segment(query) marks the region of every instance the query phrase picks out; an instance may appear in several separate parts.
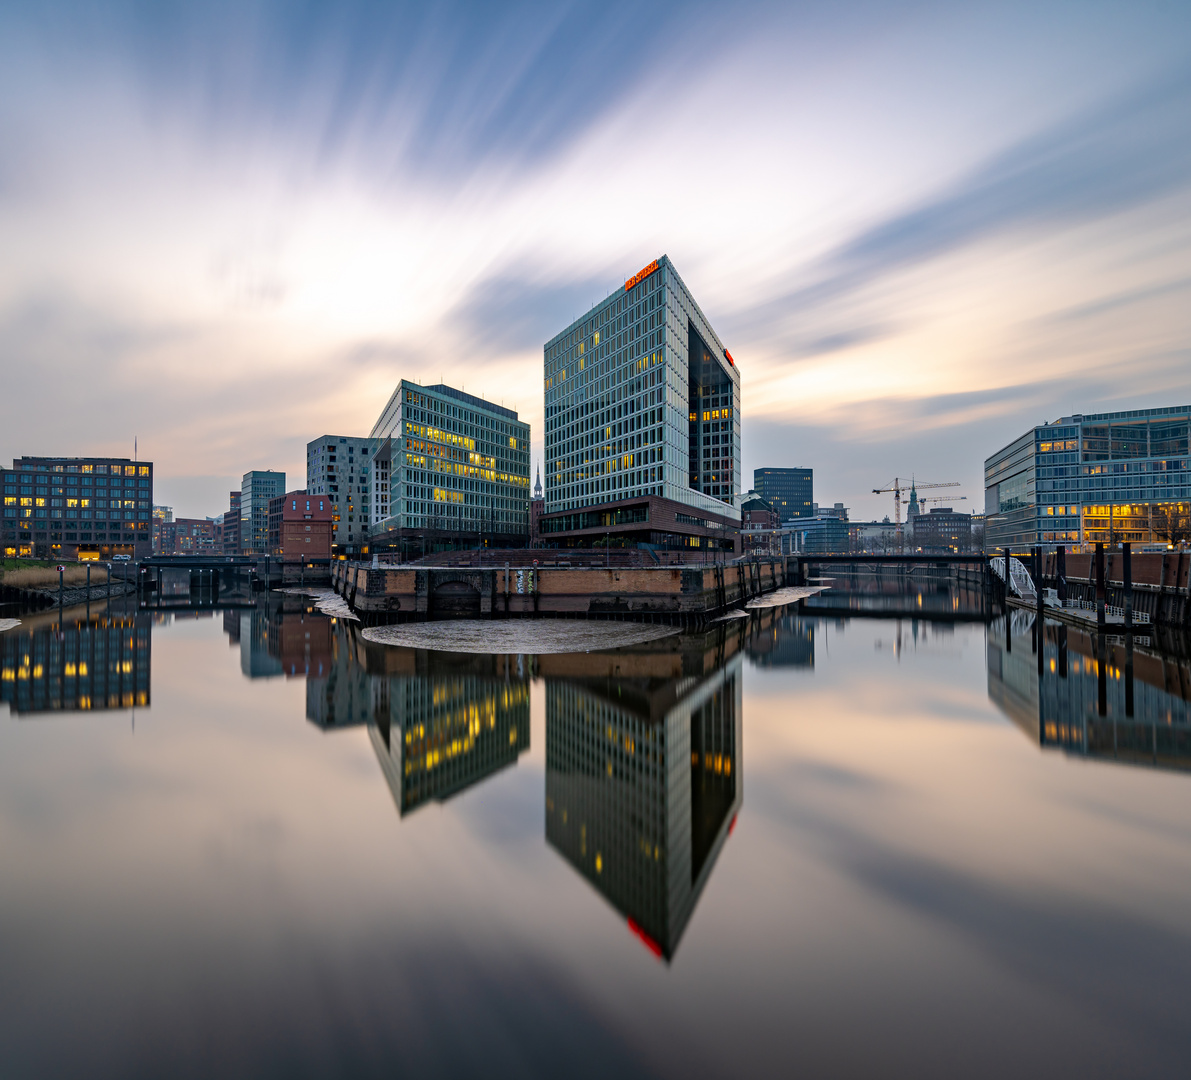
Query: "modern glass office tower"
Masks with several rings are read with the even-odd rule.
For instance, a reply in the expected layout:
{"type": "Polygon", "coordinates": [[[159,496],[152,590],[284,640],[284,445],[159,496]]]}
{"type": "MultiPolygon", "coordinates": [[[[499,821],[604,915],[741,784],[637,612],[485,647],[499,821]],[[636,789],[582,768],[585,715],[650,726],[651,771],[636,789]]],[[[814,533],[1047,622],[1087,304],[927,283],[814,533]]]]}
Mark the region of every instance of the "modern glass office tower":
{"type": "Polygon", "coordinates": [[[801,517],[810,517],[814,515],[813,491],[813,470],[809,468],[762,468],[754,470],[754,491],[777,511],[780,521],[785,522],[801,517]]]}
{"type": "Polygon", "coordinates": [[[286,482],[285,473],[272,470],[253,470],[243,475],[241,493],[241,552],[246,553],[265,553],[269,551],[268,516],[270,499],[286,494],[286,482]]]}
{"type": "Polygon", "coordinates": [[[120,458],[88,457],[26,457],[15,459],[11,470],[0,469],[3,492],[3,515],[0,519],[0,549],[6,557],[33,557],[41,559],[108,559],[118,554],[140,559],[152,555],[153,463],[120,458]]]}
{"type": "Polygon", "coordinates": [[[512,410],[442,384],[424,386],[402,379],[372,430],[371,551],[400,551],[405,558],[433,551],[493,547],[526,547],[529,539],[530,427],[512,410]]]}
{"type": "Polygon", "coordinates": [[[1191,406],[1094,414],[1075,414],[1034,428],[985,460],[985,549],[1046,543],[1088,544],[1121,542],[1167,544],[1191,539],[1191,464],[1188,435],[1191,406]]]}
{"type": "Polygon", "coordinates": [[[540,542],[548,546],[589,546],[613,540],[630,545],[739,551],[740,435],[740,376],[734,362],[666,255],[634,274],[623,286],[544,345],[546,495],[540,542]]]}

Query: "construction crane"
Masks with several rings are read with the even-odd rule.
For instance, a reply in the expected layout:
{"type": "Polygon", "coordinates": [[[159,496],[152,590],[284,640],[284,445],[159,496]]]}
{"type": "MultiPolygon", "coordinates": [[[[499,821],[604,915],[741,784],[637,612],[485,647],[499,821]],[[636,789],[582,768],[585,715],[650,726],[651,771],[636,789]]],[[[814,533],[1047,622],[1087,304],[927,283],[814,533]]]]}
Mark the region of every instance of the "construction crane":
{"type": "MultiPolygon", "coordinates": [[[[881,489],[872,489],[874,493],[894,493],[895,523],[900,537],[902,523],[901,518],[901,506],[902,492],[907,490],[903,481],[896,477],[892,483],[881,489]]],[[[919,484],[912,478],[909,491],[912,497],[917,501],[916,493],[918,488],[928,489],[947,488],[952,488],[961,486],[960,482],[928,483],[919,484]]]]}

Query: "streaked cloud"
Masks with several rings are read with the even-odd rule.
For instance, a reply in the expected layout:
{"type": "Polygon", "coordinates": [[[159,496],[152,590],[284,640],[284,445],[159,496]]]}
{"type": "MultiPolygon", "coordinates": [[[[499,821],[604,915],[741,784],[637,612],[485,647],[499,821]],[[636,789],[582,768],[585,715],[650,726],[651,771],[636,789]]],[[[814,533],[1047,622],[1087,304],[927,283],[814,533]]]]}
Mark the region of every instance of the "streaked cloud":
{"type": "Polygon", "coordinates": [[[1159,5],[907,6],[673,5],[165,5],[41,6],[0,16],[0,371],[22,407],[7,418],[0,454],[121,449],[134,432],[160,466],[160,497],[187,514],[216,513],[243,470],[274,465],[302,479],[305,441],[325,432],[367,432],[399,376],[447,380],[516,405],[540,433],[542,342],[653,256],[668,252],[741,363],[745,379],[745,480],[759,464],[814,464],[819,500],[881,510],[864,492],[891,473],[949,471],[976,498],[984,455],[1045,416],[1129,400],[1190,400],[1191,163],[1187,12],[1159,5]]]}

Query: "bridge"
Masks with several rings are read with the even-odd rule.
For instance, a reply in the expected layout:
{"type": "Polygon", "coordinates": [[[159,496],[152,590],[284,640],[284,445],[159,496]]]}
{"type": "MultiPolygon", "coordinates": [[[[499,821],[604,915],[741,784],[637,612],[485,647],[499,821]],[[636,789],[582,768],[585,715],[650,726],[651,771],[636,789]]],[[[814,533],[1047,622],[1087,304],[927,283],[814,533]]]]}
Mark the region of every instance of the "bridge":
{"type": "Polygon", "coordinates": [[[982,621],[990,615],[995,598],[986,554],[929,553],[897,554],[801,554],[790,555],[791,578],[795,584],[808,584],[814,567],[815,580],[831,582],[835,587],[803,602],[806,613],[840,617],[859,616],[870,618],[928,618],[934,621],[982,621]]]}

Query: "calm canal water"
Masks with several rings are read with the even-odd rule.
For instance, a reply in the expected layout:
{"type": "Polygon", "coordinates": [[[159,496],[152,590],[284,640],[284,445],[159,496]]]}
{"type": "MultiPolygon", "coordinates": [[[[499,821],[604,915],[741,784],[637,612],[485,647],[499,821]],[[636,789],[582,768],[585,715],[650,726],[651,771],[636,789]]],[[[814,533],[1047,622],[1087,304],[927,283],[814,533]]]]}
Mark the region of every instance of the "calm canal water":
{"type": "Polygon", "coordinates": [[[1098,641],[1049,625],[1040,645],[1029,620],[981,622],[848,618],[784,609],[628,650],[570,656],[456,656],[377,647],[293,597],[253,608],[183,616],[124,611],[33,615],[0,636],[0,860],[0,1076],[25,1077],[489,1075],[660,1076],[1185,1076],[1191,1059],[1191,760],[1190,667],[1142,642],[1098,641]]]}

